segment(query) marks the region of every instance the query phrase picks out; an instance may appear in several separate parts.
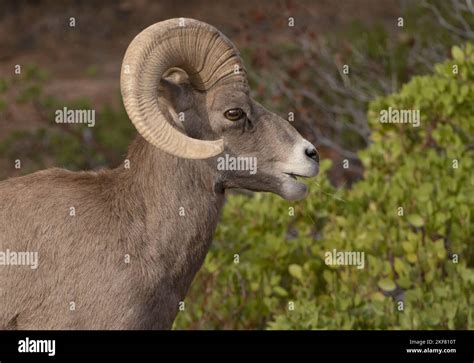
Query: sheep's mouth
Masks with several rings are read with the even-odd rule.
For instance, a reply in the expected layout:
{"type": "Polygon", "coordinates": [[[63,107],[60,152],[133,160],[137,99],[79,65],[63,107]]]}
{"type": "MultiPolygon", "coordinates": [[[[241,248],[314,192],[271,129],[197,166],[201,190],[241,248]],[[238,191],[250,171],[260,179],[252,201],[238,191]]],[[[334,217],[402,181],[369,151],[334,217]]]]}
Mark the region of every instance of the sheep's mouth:
{"type": "Polygon", "coordinates": [[[293,178],[291,179],[297,180],[298,176],[300,178],[307,178],[309,177],[293,173],[288,173],[284,172],[284,174],[288,177],[293,178]]]}

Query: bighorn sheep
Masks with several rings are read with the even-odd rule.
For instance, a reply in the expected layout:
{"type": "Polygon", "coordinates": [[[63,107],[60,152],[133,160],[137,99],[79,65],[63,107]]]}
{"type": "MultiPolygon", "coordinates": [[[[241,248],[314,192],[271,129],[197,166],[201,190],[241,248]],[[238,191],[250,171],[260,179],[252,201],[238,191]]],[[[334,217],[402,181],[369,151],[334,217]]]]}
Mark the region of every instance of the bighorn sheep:
{"type": "Polygon", "coordinates": [[[202,264],[211,242],[224,201],[225,189],[236,188],[275,193],[289,200],[302,199],[307,193],[307,187],[296,180],[296,176],[309,177],[317,175],[319,158],[315,147],[299,135],[289,122],[270,112],[250,98],[246,74],[238,51],[227,38],[212,26],[192,19],[179,18],[157,23],[145,29],[129,45],[124,58],[121,74],[121,90],[127,114],[140,134],[130,146],[127,158],[130,166],[95,172],[72,172],[55,168],[0,182],[0,264],[0,329],[169,329],[196,273],[202,264]],[[254,157],[258,162],[257,172],[218,167],[219,159],[225,157],[254,157]],[[37,252],[38,269],[9,263],[7,259],[20,252],[37,252]]]}

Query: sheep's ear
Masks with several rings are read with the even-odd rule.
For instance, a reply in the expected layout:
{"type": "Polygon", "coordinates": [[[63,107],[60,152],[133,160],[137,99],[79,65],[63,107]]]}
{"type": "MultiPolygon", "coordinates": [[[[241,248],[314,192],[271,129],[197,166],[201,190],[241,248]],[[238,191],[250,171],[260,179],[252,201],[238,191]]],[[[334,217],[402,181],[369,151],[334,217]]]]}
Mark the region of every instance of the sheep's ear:
{"type": "Polygon", "coordinates": [[[186,72],[179,68],[171,68],[164,74],[160,83],[160,90],[161,96],[165,98],[177,111],[180,110],[186,109],[192,106],[192,97],[191,93],[192,87],[190,83],[189,78],[186,72]]]}
{"type": "Polygon", "coordinates": [[[160,82],[159,94],[160,98],[160,102],[162,105],[168,112],[171,118],[178,127],[184,130],[184,126],[180,120],[179,113],[187,110],[193,107],[194,101],[192,92],[193,88],[189,80],[187,73],[178,68],[172,68],[166,72],[160,82]]]}
{"type": "Polygon", "coordinates": [[[172,83],[177,85],[186,84],[190,84],[189,78],[186,72],[180,68],[174,67],[172,68],[171,68],[165,72],[162,78],[172,83]]]}

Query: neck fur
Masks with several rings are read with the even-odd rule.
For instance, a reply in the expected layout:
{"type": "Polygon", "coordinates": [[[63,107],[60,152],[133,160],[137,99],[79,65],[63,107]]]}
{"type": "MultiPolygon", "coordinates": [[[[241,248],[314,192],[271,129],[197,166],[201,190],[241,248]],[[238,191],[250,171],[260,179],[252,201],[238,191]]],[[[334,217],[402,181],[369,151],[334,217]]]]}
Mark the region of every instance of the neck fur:
{"type": "Polygon", "coordinates": [[[122,189],[116,194],[126,196],[117,202],[121,220],[120,227],[125,249],[139,261],[137,272],[148,291],[148,298],[163,310],[165,304],[171,304],[173,310],[182,301],[195,275],[201,266],[210,246],[224,201],[224,193],[216,187],[217,174],[205,161],[180,159],[160,151],[139,136],[131,146],[127,158],[130,162],[130,169],[122,167],[114,170],[119,173],[117,188],[122,189]]]}

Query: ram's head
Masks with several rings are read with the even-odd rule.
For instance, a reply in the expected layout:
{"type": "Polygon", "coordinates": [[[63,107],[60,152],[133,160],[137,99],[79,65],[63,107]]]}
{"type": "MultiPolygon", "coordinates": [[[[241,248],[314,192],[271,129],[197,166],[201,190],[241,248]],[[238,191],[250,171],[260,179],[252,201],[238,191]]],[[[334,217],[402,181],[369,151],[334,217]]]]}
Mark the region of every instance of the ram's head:
{"type": "Polygon", "coordinates": [[[317,175],[319,158],[315,147],[299,135],[289,122],[270,112],[250,97],[246,73],[237,49],[224,35],[210,25],[191,19],[180,18],[157,23],[144,30],[131,43],[125,55],[121,76],[121,91],[128,115],[139,132],[147,141],[168,154],[187,159],[204,159],[195,162],[206,162],[215,172],[222,188],[243,188],[252,190],[273,192],[287,199],[301,199],[307,194],[307,187],[295,179],[317,175]]]}

